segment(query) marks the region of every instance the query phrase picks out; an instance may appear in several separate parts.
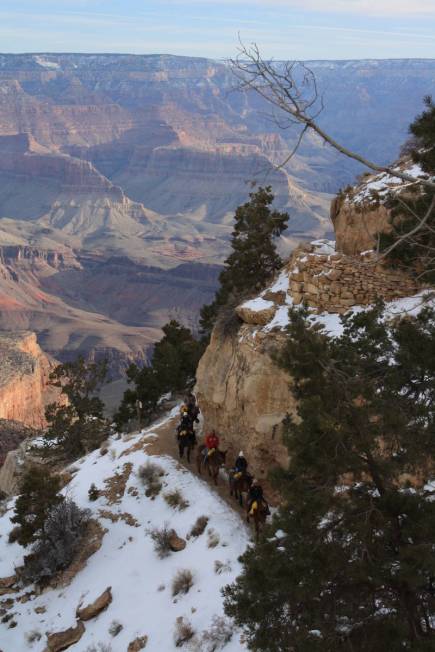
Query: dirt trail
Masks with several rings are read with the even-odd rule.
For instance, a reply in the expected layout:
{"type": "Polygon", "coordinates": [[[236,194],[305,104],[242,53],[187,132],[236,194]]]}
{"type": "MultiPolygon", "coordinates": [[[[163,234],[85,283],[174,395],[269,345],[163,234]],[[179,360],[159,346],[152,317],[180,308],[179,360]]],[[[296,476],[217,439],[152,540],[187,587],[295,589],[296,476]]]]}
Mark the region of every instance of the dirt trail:
{"type": "MultiPolygon", "coordinates": [[[[178,416],[151,430],[159,436],[152,439],[146,439],[147,447],[147,453],[157,455],[168,455],[175,459],[180,465],[202,479],[226,501],[231,508],[237,511],[243,518],[247,517],[245,509],[241,508],[236,500],[230,496],[227,475],[221,472],[218,479],[217,487],[206,471],[199,475],[197,469],[196,459],[197,453],[197,447],[193,450],[190,465],[185,458],[179,459],[178,447],[175,435],[176,428],[178,424],[179,420],[178,416]]],[[[200,431],[198,430],[197,436],[200,443],[202,437],[200,431]]],[[[228,460],[227,468],[232,460],[228,460]]]]}

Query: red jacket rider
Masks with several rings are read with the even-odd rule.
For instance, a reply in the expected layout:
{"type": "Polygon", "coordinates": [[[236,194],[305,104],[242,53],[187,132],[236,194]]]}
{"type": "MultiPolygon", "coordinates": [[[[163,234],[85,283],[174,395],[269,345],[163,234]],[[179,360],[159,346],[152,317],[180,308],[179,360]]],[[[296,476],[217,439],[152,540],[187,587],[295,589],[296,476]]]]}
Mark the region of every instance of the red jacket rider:
{"type": "Polygon", "coordinates": [[[216,434],[214,430],[212,432],[206,435],[205,444],[208,451],[212,450],[213,449],[218,449],[219,445],[219,438],[216,434]]]}

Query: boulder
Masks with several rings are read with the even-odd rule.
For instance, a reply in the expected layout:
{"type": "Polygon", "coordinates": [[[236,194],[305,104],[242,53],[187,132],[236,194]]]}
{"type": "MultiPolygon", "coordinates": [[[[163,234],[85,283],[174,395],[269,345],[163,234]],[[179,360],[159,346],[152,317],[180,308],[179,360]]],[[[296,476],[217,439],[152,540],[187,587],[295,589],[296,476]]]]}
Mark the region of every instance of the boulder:
{"type": "Polygon", "coordinates": [[[68,648],[79,641],[82,637],[85,631],[85,627],[83,622],[79,621],[76,626],[63,631],[47,635],[47,646],[45,652],[60,652],[68,648]]]}
{"type": "Polygon", "coordinates": [[[140,637],[138,637],[128,645],[127,652],[140,652],[140,650],[144,649],[147,644],[148,639],[147,635],[140,637]]]}
{"type": "Polygon", "coordinates": [[[257,298],[246,302],[236,307],[236,313],[243,322],[253,325],[266,325],[272,320],[277,310],[277,306],[272,301],[268,301],[262,298],[257,298]]]}
{"type": "Polygon", "coordinates": [[[186,541],[182,538],[178,537],[176,533],[173,533],[169,540],[169,545],[172,551],[175,552],[181,551],[185,549],[186,545],[186,541]]]}
{"type": "Polygon", "coordinates": [[[87,621],[95,617],[107,608],[112,601],[111,587],[108,587],[97,599],[85,607],[79,606],[76,611],[76,615],[79,619],[83,621],[87,621]]]}
{"type": "Polygon", "coordinates": [[[9,588],[14,586],[14,585],[17,581],[17,575],[13,575],[8,577],[0,578],[0,588],[4,589],[5,588],[9,588]]]}

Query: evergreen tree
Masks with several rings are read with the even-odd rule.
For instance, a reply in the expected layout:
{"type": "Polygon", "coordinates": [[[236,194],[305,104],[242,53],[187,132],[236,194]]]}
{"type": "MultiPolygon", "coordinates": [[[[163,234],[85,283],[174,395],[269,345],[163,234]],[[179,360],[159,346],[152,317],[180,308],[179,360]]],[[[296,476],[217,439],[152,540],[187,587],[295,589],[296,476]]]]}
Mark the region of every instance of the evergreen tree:
{"type": "Polygon", "coordinates": [[[312,652],[408,650],[417,651],[435,650],[435,503],[426,483],[431,477],[435,452],[435,315],[426,309],[415,319],[407,317],[394,322],[386,322],[381,305],[371,310],[343,318],[344,334],[330,339],[317,327],[308,327],[305,314],[292,310],[288,341],[280,361],[294,379],[294,390],[298,399],[298,419],[286,418],[286,441],[290,462],[288,468],[273,475],[283,501],[263,541],[242,556],[243,572],[234,584],[225,588],[225,610],[246,631],[250,649],[267,652],[312,652]]]}
{"type": "Polygon", "coordinates": [[[14,515],[10,520],[18,526],[18,530],[14,534],[18,543],[23,546],[33,543],[42,536],[46,519],[51,509],[62,502],[63,498],[59,493],[61,487],[59,477],[50,474],[44,466],[32,466],[25,473],[21,482],[19,495],[15,503],[14,515]]]}
{"type": "Polygon", "coordinates": [[[122,427],[129,419],[137,416],[137,406],[140,401],[141,419],[148,421],[152,418],[160,398],[164,393],[182,391],[194,380],[197,367],[204,348],[202,343],[193,337],[191,331],[173,319],[162,328],[164,334],[161,340],[155,345],[150,365],[140,368],[136,365],[130,365],[127,371],[128,382],[134,385],[134,389],[127,389],[120,406],[115,416],[115,421],[118,427],[122,427]]]}
{"type": "Polygon", "coordinates": [[[279,237],[286,228],[289,217],[287,213],[283,213],[270,209],[274,198],[270,185],[250,194],[250,201],[237,208],[235,215],[235,222],[231,240],[232,251],[224,264],[224,268],[219,277],[220,286],[212,303],[203,307],[201,311],[201,331],[208,338],[221,307],[238,300],[243,294],[262,289],[267,282],[282,265],[282,260],[277,252],[275,240],[279,237]]]}
{"type": "Polygon", "coordinates": [[[66,399],[49,405],[46,410],[46,419],[48,423],[48,427],[44,434],[46,452],[60,454],[69,459],[75,458],[99,446],[109,433],[108,425],[103,415],[104,405],[97,393],[107,374],[106,362],[94,363],[87,363],[80,357],[74,362],[70,362],[58,365],[50,375],[50,384],[61,389],[61,395],[66,399]]]}
{"type": "MultiPolygon", "coordinates": [[[[402,267],[431,283],[435,282],[435,210],[430,211],[435,192],[427,187],[416,186],[408,188],[406,192],[401,194],[401,198],[392,198],[387,204],[391,210],[393,228],[391,233],[381,235],[380,242],[380,251],[385,251],[393,245],[397,244],[389,256],[391,264],[395,267],[402,267]],[[411,237],[405,237],[419,225],[429,211],[428,219],[411,237]],[[399,238],[404,238],[399,242],[399,238]]],[[[408,149],[414,162],[420,165],[423,171],[431,176],[435,176],[435,105],[431,97],[426,97],[425,101],[426,109],[410,126],[410,131],[413,137],[408,149]]]]}

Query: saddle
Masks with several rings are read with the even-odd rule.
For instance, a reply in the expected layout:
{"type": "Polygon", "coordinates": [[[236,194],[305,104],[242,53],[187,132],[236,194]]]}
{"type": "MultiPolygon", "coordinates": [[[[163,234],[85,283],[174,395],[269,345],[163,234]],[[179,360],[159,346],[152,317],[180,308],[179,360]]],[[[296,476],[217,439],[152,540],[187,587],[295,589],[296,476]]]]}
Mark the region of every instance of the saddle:
{"type": "Polygon", "coordinates": [[[259,501],[255,500],[253,502],[250,509],[249,514],[250,516],[254,516],[255,512],[259,510],[265,514],[266,516],[271,514],[270,513],[269,507],[267,503],[264,499],[259,501]]]}

